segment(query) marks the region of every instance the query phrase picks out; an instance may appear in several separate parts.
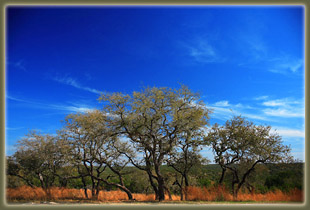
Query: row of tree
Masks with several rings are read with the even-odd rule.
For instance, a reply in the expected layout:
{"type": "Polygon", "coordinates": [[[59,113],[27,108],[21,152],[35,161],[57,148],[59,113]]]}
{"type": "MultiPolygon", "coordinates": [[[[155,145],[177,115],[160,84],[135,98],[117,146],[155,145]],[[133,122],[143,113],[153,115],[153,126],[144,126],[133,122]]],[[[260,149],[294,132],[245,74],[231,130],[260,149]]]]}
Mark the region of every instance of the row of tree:
{"type": "Polygon", "coordinates": [[[188,175],[193,167],[205,164],[209,161],[199,153],[204,146],[210,146],[214,152],[215,162],[220,165],[222,172],[218,182],[220,185],[223,181],[228,170],[233,176],[231,183],[232,191],[235,198],[242,187],[250,184],[247,179],[257,165],[264,163],[275,163],[281,161],[291,161],[290,147],[283,145],[280,135],[271,132],[271,126],[255,125],[240,116],[233,117],[222,126],[216,124],[208,129],[211,110],[200,100],[199,96],[183,85],[180,89],[162,88],[146,88],[129,96],[121,93],[103,94],[99,99],[103,105],[102,110],[95,110],[85,113],[71,114],[66,117],[63,128],[58,131],[56,135],[42,134],[32,131],[24,138],[18,142],[15,154],[8,157],[7,174],[18,177],[23,180],[30,186],[34,187],[33,177],[40,181],[41,186],[49,196],[49,190],[57,178],[62,186],[66,186],[68,181],[74,179],[81,179],[87,197],[87,187],[86,179],[91,180],[92,199],[98,198],[101,184],[117,187],[127,193],[129,199],[133,200],[132,193],[124,183],[125,167],[131,165],[144,172],[148,178],[148,182],[159,201],[163,201],[167,192],[170,196],[170,187],[167,183],[167,177],[161,170],[163,164],[173,168],[177,175],[174,184],[179,187],[181,198],[187,198],[186,188],[191,185],[188,175]],[[72,173],[72,168],[76,169],[77,173],[72,173]]]}

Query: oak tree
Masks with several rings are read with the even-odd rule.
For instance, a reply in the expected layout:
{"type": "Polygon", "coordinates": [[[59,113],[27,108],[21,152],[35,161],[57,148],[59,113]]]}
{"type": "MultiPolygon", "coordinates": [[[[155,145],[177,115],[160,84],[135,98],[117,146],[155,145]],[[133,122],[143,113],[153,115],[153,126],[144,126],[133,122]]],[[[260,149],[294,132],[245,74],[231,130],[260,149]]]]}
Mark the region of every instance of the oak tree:
{"type": "Polygon", "coordinates": [[[129,160],[124,160],[123,155],[115,148],[116,146],[120,148],[125,149],[127,146],[121,143],[116,135],[113,135],[106,120],[106,116],[98,110],[94,110],[83,114],[81,113],[68,115],[65,121],[65,126],[62,132],[62,136],[67,142],[71,149],[70,151],[72,162],[77,168],[83,183],[86,197],[88,198],[86,184],[86,177],[91,178],[91,185],[92,199],[97,199],[100,191],[100,187],[102,183],[115,186],[126,192],[130,200],[133,198],[131,193],[125,186],[123,180],[121,171],[127,164],[129,160]],[[104,173],[108,167],[111,171],[116,174],[119,179],[119,183],[109,182],[109,176],[104,179],[104,173]]]}
{"type": "Polygon", "coordinates": [[[271,133],[271,126],[255,125],[251,122],[240,116],[236,116],[227,121],[223,127],[216,124],[211,128],[207,137],[206,140],[210,142],[215,156],[215,162],[221,166],[222,170],[222,175],[219,182],[222,183],[227,169],[232,173],[232,191],[235,199],[237,198],[240,188],[247,183],[247,179],[249,176],[255,169],[258,164],[267,163],[276,163],[282,161],[287,161],[291,160],[290,147],[283,144],[282,138],[276,133],[271,133]]]}
{"type": "Polygon", "coordinates": [[[14,155],[8,158],[8,167],[7,171],[8,175],[16,176],[20,178],[26,182],[30,187],[35,187],[35,182],[34,178],[38,178],[40,185],[48,196],[50,197],[50,188],[54,183],[58,171],[65,163],[60,148],[62,148],[61,143],[55,136],[50,135],[46,134],[42,134],[36,131],[30,131],[26,136],[19,141],[16,146],[17,150],[14,155]]]}
{"type": "Polygon", "coordinates": [[[180,189],[181,200],[183,200],[183,191],[185,196],[185,200],[187,200],[187,190],[190,185],[189,180],[189,174],[191,170],[195,167],[201,167],[202,164],[207,164],[205,163],[210,162],[199,153],[203,148],[204,142],[203,142],[205,135],[205,131],[204,127],[196,127],[194,126],[190,128],[188,127],[184,127],[184,132],[180,134],[177,143],[176,147],[172,150],[167,159],[167,164],[174,169],[177,173],[181,175],[181,179],[179,180],[177,174],[174,184],[178,186],[180,189]]]}
{"type": "Polygon", "coordinates": [[[128,139],[128,144],[131,144],[134,149],[136,154],[140,154],[137,159],[126,154],[133,165],[147,173],[150,183],[154,190],[157,199],[161,201],[165,199],[165,191],[167,188],[165,184],[165,178],[161,171],[161,167],[164,163],[168,156],[178,143],[178,139],[184,132],[184,128],[195,126],[200,127],[206,125],[209,115],[209,111],[199,99],[198,94],[192,93],[187,87],[183,86],[179,89],[165,88],[145,88],[139,92],[135,92],[131,95],[127,95],[119,93],[102,95],[99,100],[105,103],[103,109],[110,121],[110,123],[118,133],[128,139]]]}

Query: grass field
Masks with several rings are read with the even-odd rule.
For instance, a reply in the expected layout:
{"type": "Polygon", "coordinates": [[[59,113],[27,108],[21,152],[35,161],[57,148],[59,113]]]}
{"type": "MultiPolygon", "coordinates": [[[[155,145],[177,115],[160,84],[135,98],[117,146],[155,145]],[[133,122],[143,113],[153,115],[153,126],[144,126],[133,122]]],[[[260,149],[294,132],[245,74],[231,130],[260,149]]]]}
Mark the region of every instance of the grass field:
{"type": "MultiPolygon", "coordinates": [[[[71,189],[54,187],[50,189],[51,195],[50,199],[45,193],[42,188],[32,188],[27,186],[23,186],[19,188],[6,189],[6,195],[8,203],[30,202],[35,201],[33,202],[52,201],[58,202],[81,203],[108,202],[128,202],[127,194],[119,190],[113,191],[100,191],[99,196],[97,201],[93,201],[85,198],[84,191],[83,189],[71,189]]],[[[217,187],[208,188],[188,187],[188,201],[201,202],[201,201],[216,202],[292,202],[303,202],[303,191],[295,189],[287,193],[279,191],[264,193],[266,194],[254,193],[248,193],[240,192],[237,200],[234,201],[232,196],[225,188],[217,187]]],[[[139,194],[133,193],[133,196],[136,202],[154,202],[155,198],[154,194],[139,194]]],[[[172,195],[172,201],[166,195],[166,202],[176,202],[180,203],[180,196],[176,195],[172,195]]],[[[88,195],[91,199],[91,191],[88,189],[88,195]]]]}

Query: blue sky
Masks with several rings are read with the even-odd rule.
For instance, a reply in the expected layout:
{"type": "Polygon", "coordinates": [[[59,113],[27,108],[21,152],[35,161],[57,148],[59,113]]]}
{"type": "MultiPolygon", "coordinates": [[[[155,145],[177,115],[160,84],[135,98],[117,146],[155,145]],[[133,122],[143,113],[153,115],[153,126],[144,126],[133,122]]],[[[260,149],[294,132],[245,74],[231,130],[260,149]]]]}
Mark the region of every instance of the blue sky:
{"type": "MultiPolygon", "coordinates": [[[[195,92],[199,92],[207,107],[212,108],[214,112],[211,116],[211,124],[218,123],[222,124],[233,115],[241,115],[258,124],[271,125],[283,138],[285,144],[290,144],[295,158],[304,160],[304,119],[304,10],[303,6],[261,7],[230,6],[178,7],[8,7],[6,12],[6,152],[9,156],[15,152],[14,144],[30,130],[36,129],[44,133],[54,133],[63,126],[61,122],[68,113],[82,112],[103,106],[97,100],[101,92],[130,92],[139,90],[145,86],[179,87],[180,83],[188,86],[195,92]]],[[[212,159],[211,151],[204,151],[205,155],[212,159]]]]}

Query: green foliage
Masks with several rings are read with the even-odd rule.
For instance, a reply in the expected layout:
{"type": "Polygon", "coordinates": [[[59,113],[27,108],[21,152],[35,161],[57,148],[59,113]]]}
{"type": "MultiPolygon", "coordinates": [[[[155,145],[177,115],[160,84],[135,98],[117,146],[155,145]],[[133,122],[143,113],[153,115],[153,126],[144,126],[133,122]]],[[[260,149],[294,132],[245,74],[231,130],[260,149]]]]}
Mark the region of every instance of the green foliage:
{"type": "Polygon", "coordinates": [[[62,142],[57,140],[54,136],[47,135],[41,134],[35,131],[30,131],[25,137],[18,142],[17,146],[18,150],[14,155],[8,158],[7,174],[13,176],[20,178],[31,187],[40,186],[45,190],[54,184],[56,177],[56,171],[60,168],[65,164],[63,152],[61,152],[61,146],[62,142]]]}
{"type": "Polygon", "coordinates": [[[248,121],[240,116],[236,116],[226,122],[224,126],[214,125],[205,140],[211,144],[215,157],[215,162],[221,166],[222,170],[222,175],[219,182],[221,183],[227,170],[231,171],[231,184],[234,197],[236,198],[240,189],[245,185],[253,187],[249,182],[250,175],[254,172],[257,167],[263,163],[288,162],[292,160],[290,153],[291,149],[287,146],[282,144],[282,138],[276,133],[270,133],[271,127],[269,126],[256,125],[252,122],[248,121]]]}
{"type": "Polygon", "coordinates": [[[26,183],[21,179],[15,176],[8,175],[6,178],[6,182],[7,186],[5,187],[10,188],[17,188],[27,184],[28,183],[26,183]]]}
{"type": "Polygon", "coordinates": [[[203,187],[207,187],[207,188],[211,186],[212,182],[211,181],[208,177],[201,177],[201,178],[197,180],[198,186],[203,187]]]}
{"type": "Polygon", "coordinates": [[[284,169],[280,167],[280,170],[275,171],[267,177],[265,181],[265,185],[268,189],[272,189],[272,190],[276,189],[280,189],[282,191],[287,192],[294,188],[301,189],[303,188],[303,183],[301,178],[303,175],[303,165],[299,163],[294,163],[296,164],[287,164],[284,169]]]}
{"type": "MultiPolygon", "coordinates": [[[[251,189],[263,193],[269,190],[278,189],[288,191],[293,188],[302,189],[303,163],[291,163],[290,147],[284,145],[280,136],[275,133],[270,133],[272,127],[257,125],[239,116],[233,118],[221,126],[217,124],[206,130],[211,112],[200,99],[198,94],[191,92],[188,87],[183,86],[179,89],[165,88],[145,88],[130,95],[119,93],[107,94],[100,96],[99,101],[105,102],[102,110],[95,110],[85,113],[69,114],[64,121],[64,127],[54,136],[31,131],[27,136],[19,141],[17,145],[18,149],[14,155],[7,157],[7,187],[16,187],[26,184],[33,187],[40,186],[46,189],[52,186],[63,186],[71,188],[91,188],[93,195],[103,189],[107,190],[122,189],[130,197],[131,192],[140,193],[155,193],[159,200],[164,200],[164,193],[168,190],[174,193],[181,194],[183,186],[190,186],[211,187],[219,184],[223,184],[235,193],[239,190],[251,189]],[[216,164],[210,164],[200,153],[203,146],[211,146],[213,150],[216,164]]],[[[218,200],[224,199],[219,196],[218,200]]]]}
{"type": "Polygon", "coordinates": [[[174,166],[183,164],[182,175],[186,178],[186,174],[194,163],[184,163],[184,157],[190,157],[196,163],[198,159],[194,149],[189,154],[188,150],[184,153],[180,155],[176,152],[178,146],[182,144],[188,148],[192,148],[202,140],[203,128],[208,122],[210,112],[199,99],[198,94],[192,93],[187,87],[183,86],[179,89],[165,88],[146,88],[138,92],[134,92],[131,96],[118,93],[107,95],[102,95],[98,100],[105,101],[104,108],[108,120],[113,130],[120,135],[124,135],[128,140],[135,153],[143,154],[143,158],[136,158],[126,153],[126,155],[134,166],[145,171],[148,175],[150,183],[156,193],[159,200],[164,200],[165,178],[160,170],[161,166],[171,158],[174,166]]]}
{"type": "MultiPolygon", "coordinates": [[[[293,163],[291,164],[266,164],[267,170],[262,173],[255,174],[255,179],[251,179],[251,183],[255,188],[255,192],[260,193],[265,193],[271,190],[279,189],[284,191],[287,189],[288,191],[295,188],[302,189],[303,183],[303,163],[293,163]],[[280,185],[274,183],[283,183],[288,187],[286,188],[280,185]],[[283,178],[286,180],[279,182],[283,178]]],[[[125,183],[126,187],[134,193],[153,193],[153,191],[144,172],[132,166],[128,166],[123,170],[130,172],[124,176],[125,183]]],[[[216,185],[220,174],[221,169],[218,164],[208,164],[210,165],[201,166],[201,173],[197,175],[197,172],[192,172],[191,175],[192,182],[197,184],[197,186],[206,187],[210,187],[216,185]]],[[[7,182],[7,187],[12,188],[21,186],[26,184],[23,180],[15,176],[6,176],[7,182]]],[[[82,189],[83,185],[81,179],[69,179],[67,187],[70,188],[82,189]]],[[[169,174],[174,171],[168,166],[162,166],[162,170],[164,174],[169,174]]],[[[230,179],[228,174],[224,182],[226,187],[230,190],[230,179]]],[[[34,186],[40,186],[39,179],[33,177],[34,186]]],[[[91,181],[89,177],[86,177],[86,182],[89,187],[91,185],[91,181]]],[[[107,171],[106,176],[113,173],[107,171]]],[[[75,167],[70,167],[73,172],[75,167]]],[[[172,189],[174,186],[169,185],[172,189]]],[[[111,187],[106,189],[112,189],[111,187]]]]}

